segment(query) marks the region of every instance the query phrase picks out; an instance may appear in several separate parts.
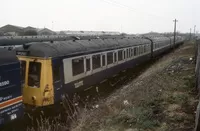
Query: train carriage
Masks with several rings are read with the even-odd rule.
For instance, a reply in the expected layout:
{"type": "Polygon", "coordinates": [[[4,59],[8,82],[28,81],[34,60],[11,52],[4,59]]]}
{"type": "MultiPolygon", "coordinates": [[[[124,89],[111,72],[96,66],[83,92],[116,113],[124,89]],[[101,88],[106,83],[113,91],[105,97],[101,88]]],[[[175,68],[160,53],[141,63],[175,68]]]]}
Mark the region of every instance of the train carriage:
{"type": "Polygon", "coordinates": [[[3,125],[22,117],[23,115],[22,92],[21,79],[20,68],[20,63],[16,56],[14,52],[11,52],[4,49],[0,49],[0,128],[3,125]]]}
{"type": "Polygon", "coordinates": [[[127,38],[126,37],[120,38],[116,38],[111,38],[92,39],[84,40],[76,40],[62,41],[50,42],[30,43],[27,47],[21,48],[17,48],[16,52],[22,64],[23,71],[24,75],[24,84],[23,93],[24,103],[29,105],[38,106],[44,106],[51,105],[55,103],[60,101],[63,94],[72,94],[78,90],[83,90],[89,88],[91,85],[96,84],[111,76],[112,76],[122,70],[133,67],[137,64],[145,61],[150,59],[151,55],[151,43],[149,40],[137,37],[127,38]]]}
{"type": "Polygon", "coordinates": [[[158,35],[160,36],[144,35],[145,37],[151,40],[153,44],[152,45],[152,53],[153,51],[152,56],[154,57],[159,55],[170,50],[172,46],[172,42],[170,38],[162,36],[158,35]]]}
{"type": "Polygon", "coordinates": [[[121,36],[102,36],[98,37],[81,39],[77,38],[72,40],[63,41],[41,42],[34,42],[26,44],[22,47],[16,48],[17,55],[21,62],[24,86],[23,89],[23,101],[25,105],[40,107],[52,105],[61,101],[62,97],[66,94],[71,95],[77,91],[81,91],[86,90],[92,86],[96,84],[101,83],[106,79],[113,76],[118,73],[128,68],[132,68],[138,64],[140,64],[149,60],[153,57],[170,50],[173,46],[171,38],[161,36],[151,37],[121,36]]]}

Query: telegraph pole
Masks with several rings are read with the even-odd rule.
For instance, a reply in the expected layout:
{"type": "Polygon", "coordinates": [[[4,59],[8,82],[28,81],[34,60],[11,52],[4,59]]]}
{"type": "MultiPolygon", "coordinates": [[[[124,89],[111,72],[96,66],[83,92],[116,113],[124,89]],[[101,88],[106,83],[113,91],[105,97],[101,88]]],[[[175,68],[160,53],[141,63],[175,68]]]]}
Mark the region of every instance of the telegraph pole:
{"type": "Polygon", "coordinates": [[[190,41],[191,39],[191,33],[192,29],[190,27],[190,41]]]}
{"type": "Polygon", "coordinates": [[[196,24],[194,27],[194,40],[195,38],[195,34],[196,24]]]}
{"type": "Polygon", "coordinates": [[[174,21],[173,19],[174,25],[174,44],[175,46],[176,38],[176,24],[178,21],[176,18],[174,21]]]}

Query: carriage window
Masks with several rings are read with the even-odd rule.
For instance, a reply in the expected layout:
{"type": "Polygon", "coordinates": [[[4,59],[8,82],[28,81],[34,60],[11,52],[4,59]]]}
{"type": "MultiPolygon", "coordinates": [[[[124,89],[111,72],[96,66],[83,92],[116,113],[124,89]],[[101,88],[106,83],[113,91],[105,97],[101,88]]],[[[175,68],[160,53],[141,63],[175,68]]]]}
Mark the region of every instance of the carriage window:
{"type": "Polygon", "coordinates": [[[28,80],[28,86],[39,88],[40,87],[40,83],[41,69],[41,63],[37,62],[30,62],[29,65],[28,80]]]}
{"type": "Polygon", "coordinates": [[[135,53],[137,53],[136,50],[137,47],[134,47],[134,56],[138,55],[135,53]]]}
{"type": "Polygon", "coordinates": [[[143,53],[145,53],[145,45],[143,45],[143,53]]]}
{"type": "Polygon", "coordinates": [[[129,48],[129,57],[133,56],[132,55],[132,50],[133,49],[129,48]]]}
{"type": "Polygon", "coordinates": [[[144,51],[144,46],[141,46],[141,52],[143,55],[144,51]]]}
{"type": "Polygon", "coordinates": [[[92,57],[93,65],[93,69],[96,69],[101,67],[101,62],[100,58],[101,58],[99,54],[97,55],[93,55],[92,57]]]}
{"type": "Polygon", "coordinates": [[[84,59],[82,58],[75,58],[77,59],[73,59],[72,62],[72,70],[73,76],[80,75],[78,74],[84,73],[84,59]]]}
{"type": "Polygon", "coordinates": [[[151,45],[148,46],[148,50],[150,53],[151,49],[151,45]]]}
{"type": "Polygon", "coordinates": [[[134,54],[134,48],[132,48],[131,51],[131,55],[133,58],[134,54]]]}
{"type": "Polygon", "coordinates": [[[123,53],[123,59],[126,59],[126,50],[124,50],[123,53]]]}
{"type": "Polygon", "coordinates": [[[25,79],[26,69],[26,61],[20,61],[21,67],[21,71],[22,83],[24,84],[25,83],[25,79]]]}
{"type": "Polygon", "coordinates": [[[118,61],[117,60],[117,53],[115,51],[114,56],[114,62],[118,61]]]}
{"type": "Polygon", "coordinates": [[[124,51],[120,50],[118,52],[118,61],[121,61],[123,58],[123,52],[124,51]]]}
{"type": "Polygon", "coordinates": [[[105,66],[106,65],[105,60],[105,55],[102,55],[102,66],[105,66]]]}
{"type": "Polygon", "coordinates": [[[139,45],[138,50],[138,55],[142,54],[141,53],[141,47],[139,45]]]}
{"type": "Polygon", "coordinates": [[[140,46],[140,54],[144,53],[143,52],[143,46],[140,46]]]}
{"type": "Polygon", "coordinates": [[[137,51],[136,55],[137,55],[141,54],[139,52],[139,47],[140,46],[136,47],[136,53],[137,51]]]}
{"type": "Polygon", "coordinates": [[[90,63],[90,58],[86,58],[86,71],[90,71],[91,70],[90,63]]]}
{"type": "Polygon", "coordinates": [[[143,54],[144,48],[145,47],[141,46],[141,54],[143,54]]]}
{"type": "Polygon", "coordinates": [[[126,49],[126,57],[129,58],[129,49],[126,49]]]}
{"type": "Polygon", "coordinates": [[[143,54],[143,46],[141,46],[141,54],[143,54]]]}
{"type": "Polygon", "coordinates": [[[54,67],[53,68],[53,76],[54,82],[60,81],[60,77],[61,79],[60,74],[60,66],[56,66],[54,67]]]}
{"type": "Polygon", "coordinates": [[[113,63],[113,52],[109,52],[108,54],[107,52],[107,63],[108,65],[113,63]]]}

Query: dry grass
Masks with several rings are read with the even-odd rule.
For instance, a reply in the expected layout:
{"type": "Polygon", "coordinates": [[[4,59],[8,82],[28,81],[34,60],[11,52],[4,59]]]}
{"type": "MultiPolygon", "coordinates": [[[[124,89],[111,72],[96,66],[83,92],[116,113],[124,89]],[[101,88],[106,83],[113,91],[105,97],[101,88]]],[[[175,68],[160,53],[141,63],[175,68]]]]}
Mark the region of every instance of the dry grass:
{"type": "Polygon", "coordinates": [[[65,123],[60,123],[60,118],[58,118],[60,117],[56,118],[53,120],[41,118],[37,120],[37,125],[35,125],[35,127],[28,128],[27,131],[64,131],[68,130],[68,128],[65,123]]]}

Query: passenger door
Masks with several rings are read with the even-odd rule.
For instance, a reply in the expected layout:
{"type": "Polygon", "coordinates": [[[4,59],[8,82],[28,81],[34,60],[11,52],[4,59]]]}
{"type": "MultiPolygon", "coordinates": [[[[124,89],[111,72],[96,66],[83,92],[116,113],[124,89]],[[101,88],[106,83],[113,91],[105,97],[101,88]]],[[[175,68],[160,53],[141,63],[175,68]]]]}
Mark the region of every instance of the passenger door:
{"type": "Polygon", "coordinates": [[[63,86],[62,88],[63,85],[62,84],[62,77],[64,76],[61,76],[61,72],[62,64],[59,59],[54,59],[52,62],[52,71],[53,79],[54,95],[54,101],[57,102],[61,100],[62,90],[63,86]]]}

